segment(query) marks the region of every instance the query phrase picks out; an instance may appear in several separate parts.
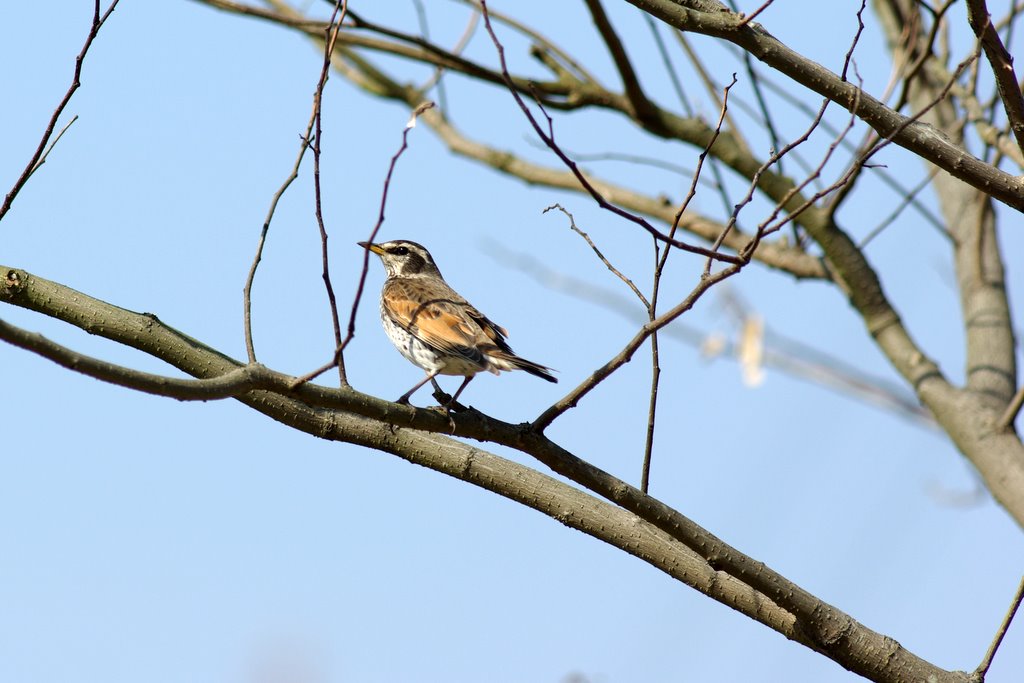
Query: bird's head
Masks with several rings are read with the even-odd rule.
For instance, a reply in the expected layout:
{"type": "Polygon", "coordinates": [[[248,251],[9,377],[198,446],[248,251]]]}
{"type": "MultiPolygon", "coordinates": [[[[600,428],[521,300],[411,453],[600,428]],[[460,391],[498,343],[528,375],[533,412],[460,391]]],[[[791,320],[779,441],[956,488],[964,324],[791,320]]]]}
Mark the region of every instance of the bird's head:
{"type": "Polygon", "coordinates": [[[375,244],[367,242],[358,242],[359,245],[376,254],[380,257],[389,277],[415,277],[427,275],[432,275],[440,277],[440,273],[430,253],[420,244],[406,240],[394,240],[375,244]]]}

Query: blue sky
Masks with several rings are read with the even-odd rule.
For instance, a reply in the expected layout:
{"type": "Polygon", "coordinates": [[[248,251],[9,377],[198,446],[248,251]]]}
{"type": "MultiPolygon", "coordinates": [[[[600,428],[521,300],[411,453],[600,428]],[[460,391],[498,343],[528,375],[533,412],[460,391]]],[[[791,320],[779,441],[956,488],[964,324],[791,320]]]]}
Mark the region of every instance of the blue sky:
{"type": "MultiPolygon", "coordinates": [[[[235,402],[187,403],[138,394],[67,372],[32,354],[0,344],[0,373],[7,389],[0,417],[0,679],[11,681],[317,681],[561,681],[576,673],[598,682],[649,680],[854,680],[854,675],[614,549],[496,496],[379,453],[296,434],[235,402]]],[[[79,116],[0,226],[0,260],[129,309],[147,312],[238,359],[244,357],[241,291],[270,199],[293,165],[322,59],[306,41],[281,29],[217,13],[196,3],[123,1],[95,44],[69,113],[79,116]]],[[[722,538],[936,665],[973,670],[1002,618],[1024,566],[1021,530],[986,496],[964,507],[948,499],[977,487],[973,471],[939,433],[773,371],[756,390],[743,385],[737,365],[666,340],[652,492],[722,538]]],[[[448,154],[428,129],[418,126],[396,171],[381,237],[413,239],[428,245],[449,282],[508,331],[517,353],[560,370],[557,386],[520,373],[477,379],[464,400],[502,420],[528,421],[612,356],[635,333],[635,323],[538,281],[511,263],[506,251],[528,253],[547,268],[628,295],[549,205],[560,201],[627,274],[649,284],[649,242],[581,196],[525,186],[448,154]]],[[[334,285],[347,312],[363,256],[358,246],[375,223],[383,178],[409,113],[365,95],[334,76],[325,97],[323,173],[334,285]]],[[[254,291],[254,334],[261,363],[300,375],[328,359],[332,344],[308,167],[279,206],[254,291]]],[[[10,3],[0,10],[0,57],[5,104],[0,110],[0,184],[6,192],[36,145],[46,118],[65,90],[91,14],[91,2],[54,12],[40,3],[10,3]]],[[[907,214],[868,250],[900,311],[927,351],[958,378],[962,351],[947,246],[915,216],[907,214]]],[[[838,291],[752,267],[728,285],[773,328],[888,378],[894,377],[838,291]]],[[[632,482],[639,479],[650,369],[644,352],[547,432],[566,448],[632,482]]],[[[347,365],[357,389],[395,399],[421,375],[390,347],[378,324],[376,298],[383,270],[374,262],[347,365]]],[[[550,165],[550,155],[525,143],[529,128],[501,90],[479,91],[450,78],[451,115],[465,130],[550,165]]],[[[20,309],[2,307],[0,318],[105,359],[156,372],[175,373],[160,362],[20,309]]],[[[568,149],[600,152],[614,130],[615,149],[665,155],[665,143],[624,131],[608,113],[588,112],[560,123],[559,138],[568,149]]],[[[760,18],[769,29],[835,70],[850,40],[849,24],[834,35],[792,28],[794,7],[782,2],[760,18]]],[[[646,169],[609,163],[594,168],[630,186],[676,194],[686,181],[646,169]]],[[[1012,628],[987,680],[1011,682],[1024,667],[1024,627],[1012,628]]],[[[711,292],[682,322],[708,332],[733,332],[722,295],[711,292]]],[[[842,216],[852,233],[864,235],[896,200],[880,191],[842,216]]],[[[615,79],[585,20],[566,41],[609,82],[615,79]]],[[[870,30],[857,57],[867,88],[879,93],[888,74],[870,30]]],[[[666,283],[666,301],[686,295],[704,263],[678,255],[666,283]]],[[[645,57],[643,25],[631,10],[607,3],[645,57]]],[[[895,173],[920,174],[918,162],[895,149],[882,156],[895,173]]],[[[389,19],[416,26],[412,3],[388,2],[389,19]]],[[[549,34],[580,15],[567,4],[552,8],[549,34]]],[[[432,27],[441,42],[459,37],[463,18],[432,27]]],[[[510,60],[522,71],[535,68],[510,37],[510,60]]],[[[674,144],[673,159],[692,166],[697,151],[674,144]]],[[[1005,231],[1006,254],[1024,253],[1020,235],[1005,231]]],[[[1011,301],[1020,299],[1021,274],[1010,264],[1011,301]]],[[[660,102],[673,103],[665,82],[653,82],[660,102]]],[[[718,201],[710,192],[697,205],[714,213],[718,201]]],[[[462,16],[458,4],[445,4],[441,16],[462,16]]],[[[483,55],[490,46],[479,35],[470,48],[483,55]]]]}

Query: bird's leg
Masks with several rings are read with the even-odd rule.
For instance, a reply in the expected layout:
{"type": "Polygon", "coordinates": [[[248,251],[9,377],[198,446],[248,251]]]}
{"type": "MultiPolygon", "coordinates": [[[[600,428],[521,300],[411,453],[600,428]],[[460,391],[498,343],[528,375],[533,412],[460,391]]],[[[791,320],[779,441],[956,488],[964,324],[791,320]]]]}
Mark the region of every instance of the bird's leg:
{"type": "Polygon", "coordinates": [[[408,404],[411,396],[414,393],[429,381],[436,383],[433,378],[438,374],[439,371],[435,371],[427,374],[425,378],[400,397],[396,402],[402,404],[408,404]]]}
{"type": "Polygon", "coordinates": [[[440,386],[435,379],[431,379],[434,389],[433,396],[441,406],[447,406],[451,398],[440,386]]]}
{"type": "Polygon", "coordinates": [[[464,409],[464,407],[457,405],[457,399],[468,384],[476,375],[468,375],[447,404],[446,407],[451,410],[457,406],[464,409]]]}

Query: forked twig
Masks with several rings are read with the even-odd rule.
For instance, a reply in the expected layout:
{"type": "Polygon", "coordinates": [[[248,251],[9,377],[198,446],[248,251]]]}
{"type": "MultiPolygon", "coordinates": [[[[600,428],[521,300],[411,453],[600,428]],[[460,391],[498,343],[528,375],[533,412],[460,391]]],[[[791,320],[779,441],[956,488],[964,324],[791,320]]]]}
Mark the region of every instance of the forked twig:
{"type": "MultiPolygon", "coordinates": [[[[359,280],[352,304],[345,338],[340,341],[333,360],[317,369],[298,378],[292,384],[293,389],[313,379],[336,365],[338,359],[355,335],[355,321],[357,312],[365,287],[365,283],[368,273],[370,252],[366,251],[359,280]]],[[[398,160],[408,147],[408,134],[415,126],[417,118],[424,112],[435,106],[433,102],[427,101],[417,106],[402,133],[402,142],[396,153],[392,156],[384,183],[377,222],[371,232],[368,241],[373,242],[385,219],[385,211],[390,185],[398,160]]]]}
{"type": "Polygon", "coordinates": [[[657,318],[645,324],[619,353],[591,374],[565,396],[542,413],[530,426],[531,430],[541,432],[563,413],[577,405],[581,399],[615,371],[630,361],[635,353],[651,334],[664,327],[692,308],[705,292],[715,285],[741,271],[742,265],[732,264],[699,281],[692,291],[677,305],[657,318]]]}
{"type": "Polygon", "coordinates": [[[326,33],[323,64],[314,99],[314,135],[312,147],[313,157],[313,175],[315,202],[315,214],[321,241],[322,277],[329,303],[335,343],[333,362],[337,367],[341,386],[345,387],[349,386],[346,374],[342,349],[341,331],[335,295],[330,277],[328,243],[328,237],[322,211],[322,194],[320,178],[320,160],[322,149],[322,105],[324,89],[329,76],[332,59],[339,32],[347,11],[347,0],[336,0],[326,33]]]}
{"type": "MultiPolygon", "coordinates": [[[[651,365],[652,371],[648,407],[648,421],[645,436],[644,453],[642,463],[640,489],[645,495],[649,491],[653,446],[656,427],[657,405],[661,374],[660,361],[660,349],[658,329],[651,332],[651,365]]],[[[721,100],[720,113],[713,134],[699,155],[695,171],[692,178],[688,192],[681,203],[670,228],[669,235],[674,237],[678,229],[681,218],[696,192],[697,185],[709,153],[719,136],[728,112],[729,93],[737,81],[734,72],[731,83],[725,87],[721,100]]],[[[671,248],[666,248],[659,254],[658,242],[654,241],[655,261],[651,300],[647,307],[648,321],[653,322],[656,318],[662,276],[671,252],[671,248]]],[[[727,225],[721,232],[711,247],[716,251],[725,239],[731,226],[727,225]]],[[[712,260],[708,258],[706,262],[702,277],[709,277],[712,260]]]]}
{"type": "Polygon", "coordinates": [[[572,159],[568,157],[554,140],[553,123],[540,101],[535,97],[536,102],[547,122],[547,131],[544,130],[520,95],[508,69],[503,46],[497,37],[491,24],[486,2],[481,0],[481,5],[485,26],[495,46],[501,66],[501,75],[509,91],[536,133],[569,169],[580,184],[597,203],[602,208],[643,228],[656,239],[684,251],[709,257],[735,265],[744,262],[741,258],[682,242],[671,237],[662,232],[641,216],[629,212],[607,201],[604,197],[590,182],[572,159]]]}
{"type": "MultiPolygon", "coordinates": [[[[118,4],[118,0],[113,0],[105,12],[101,16],[99,0],[95,0],[93,17],[89,32],[82,48],[75,60],[75,67],[72,82],[62,99],[52,114],[36,149],[23,171],[5,197],[0,209],[0,221],[9,212],[14,200],[32,175],[36,171],[52,148],[48,144],[58,120],[77,89],[81,86],[81,76],[84,60],[99,31],[118,4]]],[[[69,123],[57,136],[56,142],[71,123],[69,123]]]]}
{"type": "MultiPolygon", "coordinates": [[[[326,33],[324,62],[314,95],[312,111],[302,138],[302,143],[291,171],[273,196],[258,240],[256,252],[252,261],[243,290],[243,324],[247,355],[250,363],[256,362],[251,319],[251,293],[257,269],[262,259],[262,255],[269,229],[278,205],[285,192],[297,178],[301,164],[308,149],[313,149],[315,160],[314,180],[316,195],[316,213],[321,231],[322,242],[326,248],[326,234],[323,229],[322,215],[320,201],[319,166],[320,132],[319,125],[323,90],[325,86],[334,47],[347,7],[347,0],[338,0],[329,21],[323,25],[326,33]],[[316,129],[316,136],[314,145],[314,129],[316,129]]],[[[334,315],[335,324],[337,329],[337,316],[328,275],[326,281],[334,315]]],[[[324,273],[327,273],[326,251],[324,257],[324,273]]],[[[343,372],[341,383],[345,383],[343,372]]]]}
{"type": "Polygon", "coordinates": [[[570,220],[570,229],[580,235],[587,243],[601,262],[621,281],[629,287],[632,292],[636,295],[646,308],[650,308],[650,304],[646,297],[639,289],[634,282],[613,265],[596,245],[588,234],[577,226],[573,215],[560,204],[557,203],[544,209],[543,214],[556,209],[562,212],[570,220]]]}
{"type": "Polygon", "coordinates": [[[589,182],[572,159],[567,156],[554,140],[553,122],[541,103],[535,99],[547,121],[547,132],[543,129],[517,91],[509,73],[503,47],[492,28],[485,0],[480,1],[485,26],[497,52],[501,67],[501,72],[509,91],[537,134],[572,172],[579,182],[601,207],[644,228],[658,241],[679,249],[729,263],[731,265],[716,273],[704,277],[684,300],[663,315],[652,319],[644,325],[623,350],[561,399],[541,414],[531,425],[532,430],[542,432],[556,418],[570,408],[617,369],[630,361],[637,349],[654,333],[690,309],[709,288],[735,274],[748,262],[761,237],[760,233],[754,236],[738,256],[731,256],[712,250],[683,243],[657,229],[644,219],[608,202],[589,182]]]}

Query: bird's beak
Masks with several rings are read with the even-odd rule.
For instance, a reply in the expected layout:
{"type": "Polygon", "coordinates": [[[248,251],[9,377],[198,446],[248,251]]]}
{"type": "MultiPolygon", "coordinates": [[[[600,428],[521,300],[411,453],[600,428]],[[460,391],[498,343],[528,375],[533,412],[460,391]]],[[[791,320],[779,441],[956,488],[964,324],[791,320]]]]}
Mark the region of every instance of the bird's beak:
{"type": "Polygon", "coordinates": [[[376,254],[381,255],[384,253],[383,248],[378,245],[363,241],[356,243],[360,246],[376,254]]]}

